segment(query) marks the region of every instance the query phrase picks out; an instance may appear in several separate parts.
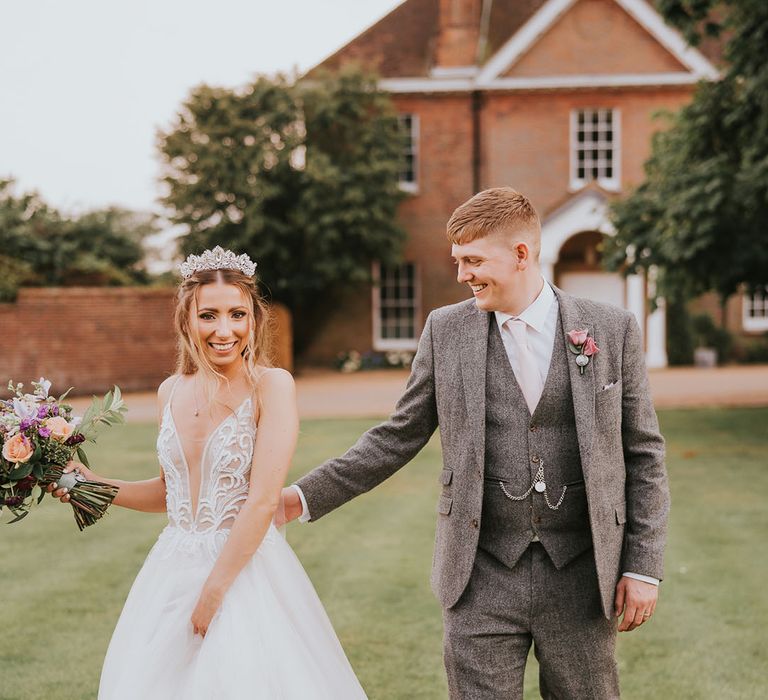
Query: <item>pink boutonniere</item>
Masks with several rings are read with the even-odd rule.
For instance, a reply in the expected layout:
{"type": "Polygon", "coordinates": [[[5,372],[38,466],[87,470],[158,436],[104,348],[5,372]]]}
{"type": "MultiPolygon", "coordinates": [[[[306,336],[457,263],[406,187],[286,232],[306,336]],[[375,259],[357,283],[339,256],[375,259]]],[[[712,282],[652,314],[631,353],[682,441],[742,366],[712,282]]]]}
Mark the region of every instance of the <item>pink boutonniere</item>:
{"type": "Polygon", "coordinates": [[[591,357],[600,351],[594,340],[589,334],[589,330],[572,330],[567,333],[569,344],[569,348],[576,356],[575,360],[581,374],[583,375],[585,367],[588,365],[591,357]]]}

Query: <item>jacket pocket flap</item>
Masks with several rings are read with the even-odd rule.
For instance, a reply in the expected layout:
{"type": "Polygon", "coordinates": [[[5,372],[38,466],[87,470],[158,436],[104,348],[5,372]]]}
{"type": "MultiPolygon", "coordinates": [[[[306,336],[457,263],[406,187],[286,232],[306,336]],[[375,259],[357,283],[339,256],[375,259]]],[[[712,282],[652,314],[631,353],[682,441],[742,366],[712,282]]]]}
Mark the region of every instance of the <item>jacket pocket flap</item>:
{"type": "Polygon", "coordinates": [[[450,469],[444,468],[441,473],[440,480],[443,485],[448,485],[452,482],[453,471],[450,469]]]}
{"type": "Polygon", "coordinates": [[[452,504],[452,498],[445,496],[441,496],[439,500],[437,509],[439,514],[447,515],[451,512],[452,504]]]}
{"type": "Polygon", "coordinates": [[[626,523],[626,503],[621,503],[615,507],[615,515],[617,524],[622,524],[626,523]]]}

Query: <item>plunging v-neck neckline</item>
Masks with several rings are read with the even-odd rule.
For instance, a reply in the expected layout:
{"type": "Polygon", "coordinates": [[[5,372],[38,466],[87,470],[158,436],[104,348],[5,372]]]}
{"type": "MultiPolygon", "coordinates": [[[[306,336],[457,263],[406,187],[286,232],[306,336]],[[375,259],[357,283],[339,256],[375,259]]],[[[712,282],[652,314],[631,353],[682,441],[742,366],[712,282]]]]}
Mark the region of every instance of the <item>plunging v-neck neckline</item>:
{"type": "Polygon", "coordinates": [[[190,501],[190,508],[192,512],[192,523],[196,521],[203,481],[202,467],[211,440],[221,427],[230,419],[234,417],[238,417],[240,411],[245,404],[252,399],[250,396],[246,397],[232,414],[227,415],[209,434],[205,441],[200,457],[198,468],[200,479],[198,485],[196,503],[192,504],[192,498],[190,472],[189,466],[186,455],[176,423],[171,408],[172,395],[166,403],[166,409],[168,414],[185,469],[190,501]]]}

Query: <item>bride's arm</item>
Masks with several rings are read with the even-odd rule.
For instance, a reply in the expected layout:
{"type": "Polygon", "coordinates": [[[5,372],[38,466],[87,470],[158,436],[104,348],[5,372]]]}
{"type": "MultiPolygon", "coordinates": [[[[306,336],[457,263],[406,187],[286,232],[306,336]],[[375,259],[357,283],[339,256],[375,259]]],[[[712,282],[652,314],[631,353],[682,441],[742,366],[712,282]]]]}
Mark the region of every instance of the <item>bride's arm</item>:
{"type": "MultiPolygon", "coordinates": [[[[166,486],[163,472],[161,468],[159,477],[140,481],[128,481],[109,478],[97,474],[78,461],[72,460],[62,469],[65,474],[76,468],[88,480],[101,482],[116,486],[120,489],[112,504],[143,512],[166,512],[166,486]]],[[[163,381],[158,389],[157,401],[158,411],[158,426],[162,419],[162,413],[175,376],[163,381]]],[[[47,490],[64,503],[69,502],[69,496],[66,489],[58,489],[56,483],[48,485],[47,490]]]]}
{"type": "MultiPolygon", "coordinates": [[[[166,492],[165,481],[160,477],[139,481],[126,481],[104,477],[94,472],[78,461],[72,460],[64,467],[63,472],[67,473],[76,468],[88,481],[96,481],[116,486],[120,489],[112,504],[143,512],[164,512],[166,508],[166,492]]],[[[68,489],[60,488],[55,483],[48,486],[47,490],[64,503],[69,501],[68,489]]]]}
{"type": "Polygon", "coordinates": [[[260,383],[261,407],[251,469],[248,497],[235,518],[230,534],[205,584],[192,617],[194,631],[204,634],[225,593],[245,565],[257,550],[269,527],[278,505],[298,436],[298,417],[294,382],[290,373],[274,368],[264,374],[260,383]]]}

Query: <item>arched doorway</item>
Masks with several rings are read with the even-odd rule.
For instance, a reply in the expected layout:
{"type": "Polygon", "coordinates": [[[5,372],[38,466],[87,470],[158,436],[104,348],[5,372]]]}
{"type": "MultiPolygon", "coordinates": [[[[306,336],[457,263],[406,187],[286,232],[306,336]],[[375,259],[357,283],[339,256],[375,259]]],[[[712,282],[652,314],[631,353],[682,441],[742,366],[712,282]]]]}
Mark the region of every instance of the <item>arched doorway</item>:
{"type": "Polygon", "coordinates": [[[655,293],[651,281],[646,282],[643,275],[631,274],[625,280],[620,273],[605,272],[601,266],[601,244],[605,237],[615,235],[607,215],[607,198],[603,192],[593,187],[587,187],[567,200],[548,214],[542,224],[541,266],[544,277],[568,293],[625,308],[634,313],[643,334],[648,367],[662,367],[667,365],[666,348],[665,315],[663,300],[659,300],[658,308],[651,312],[646,300],[655,293]]]}
{"type": "Polygon", "coordinates": [[[602,244],[606,234],[596,231],[582,231],[568,238],[560,249],[557,261],[554,266],[554,283],[569,294],[615,305],[623,308],[627,306],[625,281],[620,274],[605,271],[601,266],[602,244]]]}

